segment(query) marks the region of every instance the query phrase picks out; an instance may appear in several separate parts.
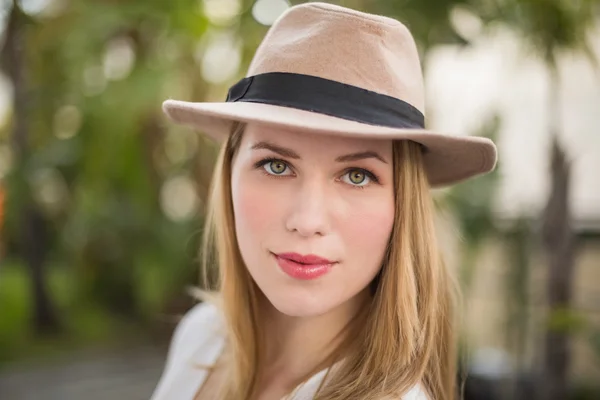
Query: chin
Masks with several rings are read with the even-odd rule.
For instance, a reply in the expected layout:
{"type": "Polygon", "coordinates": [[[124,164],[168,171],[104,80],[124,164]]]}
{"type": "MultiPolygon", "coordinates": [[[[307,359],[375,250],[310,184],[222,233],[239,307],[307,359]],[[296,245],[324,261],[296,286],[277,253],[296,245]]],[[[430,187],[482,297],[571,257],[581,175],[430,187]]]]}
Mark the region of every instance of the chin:
{"type": "Polygon", "coordinates": [[[265,293],[266,298],[276,310],[290,317],[312,317],[322,315],[328,312],[337,306],[339,302],[327,296],[317,294],[305,289],[289,289],[287,290],[278,290],[277,293],[265,293]]]}

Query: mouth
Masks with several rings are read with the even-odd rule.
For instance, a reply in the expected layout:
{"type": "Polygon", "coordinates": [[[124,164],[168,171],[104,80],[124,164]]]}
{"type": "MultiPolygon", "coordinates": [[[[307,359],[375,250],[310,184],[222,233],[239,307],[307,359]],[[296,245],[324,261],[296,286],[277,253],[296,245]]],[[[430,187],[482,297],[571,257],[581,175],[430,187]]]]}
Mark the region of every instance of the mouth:
{"type": "Polygon", "coordinates": [[[334,264],[335,262],[319,256],[310,254],[311,255],[303,255],[296,253],[282,253],[278,254],[273,254],[277,257],[289,260],[295,262],[299,264],[307,265],[308,266],[313,265],[334,264]]]}
{"type": "Polygon", "coordinates": [[[291,277],[296,279],[305,280],[309,280],[316,279],[328,273],[337,262],[315,255],[303,255],[296,253],[281,253],[279,254],[271,253],[275,258],[281,270],[291,277]]]}

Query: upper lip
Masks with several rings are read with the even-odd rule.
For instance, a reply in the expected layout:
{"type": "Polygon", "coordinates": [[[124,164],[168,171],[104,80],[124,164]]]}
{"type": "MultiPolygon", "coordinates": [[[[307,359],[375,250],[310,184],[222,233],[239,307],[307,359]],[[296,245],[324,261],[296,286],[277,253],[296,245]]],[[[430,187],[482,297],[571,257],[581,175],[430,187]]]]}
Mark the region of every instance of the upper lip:
{"type": "Polygon", "coordinates": [[[278,254],[274,254],[278,257],[290,260],[299,263],[309,265],[314,265],[331,264],[335,263],[335,262],[319,256],[311,254],[306,255],[302,255],[297,253],[280,253],[278,254]]]}

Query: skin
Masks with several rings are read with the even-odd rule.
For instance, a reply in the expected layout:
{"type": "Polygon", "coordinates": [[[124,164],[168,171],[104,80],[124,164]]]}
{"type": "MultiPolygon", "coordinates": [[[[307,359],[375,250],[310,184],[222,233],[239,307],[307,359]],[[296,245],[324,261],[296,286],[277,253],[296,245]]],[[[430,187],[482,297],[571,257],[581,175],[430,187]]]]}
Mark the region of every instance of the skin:
{"type": "Polygon", "coordinates": [[[369,298],[369,284],[379,272],[394,221],[394,203],[392,141],[329,136],[290,131],[249,123],[232,164],[232,196],[237,238],[242,256],[250,274],[262,292],[266,329],[269,341],[264,372],[259,380],[257,399],[275,399],[292,389],[297,379],[310,371],[323,359],[343,328],[369,298]],[[299,280],[288,275],[280,267],[274,255],[288,252],[317,255],[335,262],[328,273],[314,280],[299,280]]]}

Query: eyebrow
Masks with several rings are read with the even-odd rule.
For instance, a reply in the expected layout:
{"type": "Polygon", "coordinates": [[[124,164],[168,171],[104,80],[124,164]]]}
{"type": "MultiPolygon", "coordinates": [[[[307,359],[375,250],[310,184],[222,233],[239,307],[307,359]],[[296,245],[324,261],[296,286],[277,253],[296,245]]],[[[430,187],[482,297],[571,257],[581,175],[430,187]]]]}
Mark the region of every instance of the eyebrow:
{"type": "Polygon", "coordinates": [[[262,141],[255,143],[252,147],[253,150],[265,149],[276,153],[282,156],[294,159],[300,159],[300,157],[297,153],[290,149],[282,147],[266,141],[262,141]]]}
{"type": "Polygon", "coordinates": [[[384,158],[374,151],[362,151],[364,152],[359,152],[341,156],[336,158],[336,162],[343,162],[356,161],[364,159],[373,158],[377,159],[386,164],[389,164],[384,158]]]}
{"type": "MultiPolygon", "coordinates": [[[[284,157],[295,159],[299,159],[301,158],[295,151],[272,143],[267,141],[261,141],[254,144],[250,149],[256,150],[265,149],[276,153],[284,157]]],[[[348,162],[371,158],[374,158],[388,165],[388,163],[380,154],[374,151],[361,151],[363,152],[358,152],[340,156],[335,159],[336,162],[348,162]]]]}

